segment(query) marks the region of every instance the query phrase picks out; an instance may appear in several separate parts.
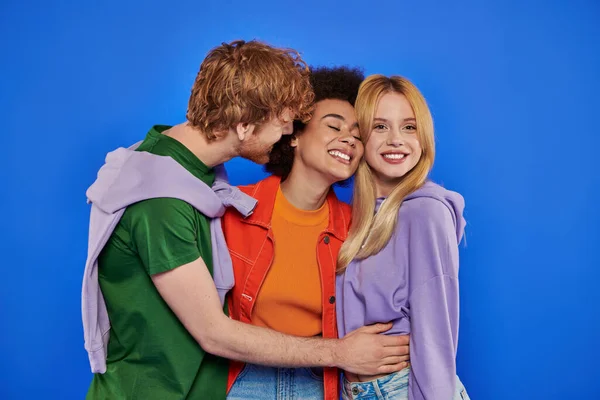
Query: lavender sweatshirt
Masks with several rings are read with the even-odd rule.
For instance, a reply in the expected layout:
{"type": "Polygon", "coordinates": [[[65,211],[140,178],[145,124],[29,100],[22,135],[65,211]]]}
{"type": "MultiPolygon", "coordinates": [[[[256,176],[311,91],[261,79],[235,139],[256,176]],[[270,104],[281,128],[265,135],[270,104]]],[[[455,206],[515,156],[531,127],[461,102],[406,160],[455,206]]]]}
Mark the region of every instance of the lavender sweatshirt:
{"type": "MultiPolygon", "coordinates": [[[[409,377],[409,400],[449,400],[453,398],[456,381],[456,369],[455,360],[458,340],[459,302],[458,269],[459,265],[458,244],[461,240],[465,223],[463,216],[464,200],[460,194],[447,190],[432,182],[429,182],[406,198],[400,208],[396,229],[387,245],[377,254],[363,260],[353,260],[345,272],[337,277],[337,308],[338,328],[340,337],[362,326],[380,322],[393,322],[393,326],[386,334],[393,335],[410,334],[411,371],[409,377]]],[[[377,199],[377,210],[384,199],[377,199]]]]}
{"type": "Polygon", "coordinates": [[[92,203],[89,228],[88,253],[82,284],[82,314],[85,348],[88,353],[92,373],[106,373],[107,346],[109,341],[110,323],[104,299],[98,283],[98,257],[121,218],[127,206],[137,202],[152,198],[165,197],[177,198],[187,202],[203,214],[212,219],[210,225],[213,262],[213,277],[222,305],[226,294],[234,285],[233,267],[221,227],[220,218],[224,213],[225,207],[233,206],[243,215],[250,215],[256,205],[256,200],[228,184],[225,170],[222,165],[215,167],[216,178],[212,188],[194,176],[171,157],[160,156],[145,152],[134,151],[139,143],[128,149],[120,148],[108,154],[104,165],[98,173],[97,179],[87,191],[88,202],[92,203]]]}

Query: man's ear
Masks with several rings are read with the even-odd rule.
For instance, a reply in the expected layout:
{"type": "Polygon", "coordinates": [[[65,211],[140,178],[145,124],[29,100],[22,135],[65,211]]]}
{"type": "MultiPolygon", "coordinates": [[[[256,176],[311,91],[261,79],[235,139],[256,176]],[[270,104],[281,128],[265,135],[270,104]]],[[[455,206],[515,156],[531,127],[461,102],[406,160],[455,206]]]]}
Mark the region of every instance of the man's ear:
{"type": "Polygon", "coordinates": [[[249,137],[254,132],[255,126],[254,124],[246,123],[238,123],[235,127],[236,133],[240,141],[243,141],[249,137]]]}

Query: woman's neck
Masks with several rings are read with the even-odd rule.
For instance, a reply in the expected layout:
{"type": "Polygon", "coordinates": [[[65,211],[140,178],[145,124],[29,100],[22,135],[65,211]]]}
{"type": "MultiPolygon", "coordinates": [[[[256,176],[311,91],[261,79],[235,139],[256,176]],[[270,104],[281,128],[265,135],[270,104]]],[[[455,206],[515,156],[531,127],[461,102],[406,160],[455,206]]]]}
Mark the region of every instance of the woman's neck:
{"type": "Polygon", "coordinates": [[[286,180],[281,183],[281,190],[287,200],[296,207],[303,210],[315,210],[320,208],[325,201],[330,189],[331,185],[327,183],[312,179],[304,175],[299,173],[293,169],[290,173],[286,180]]]}

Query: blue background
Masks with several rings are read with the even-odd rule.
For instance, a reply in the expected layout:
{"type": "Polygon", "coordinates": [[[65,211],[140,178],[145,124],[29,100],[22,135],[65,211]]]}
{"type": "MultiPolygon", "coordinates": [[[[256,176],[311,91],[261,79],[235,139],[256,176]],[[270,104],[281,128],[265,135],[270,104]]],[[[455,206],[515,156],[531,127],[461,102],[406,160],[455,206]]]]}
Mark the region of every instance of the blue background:
{"type": "MultiPolygon", "coordinates": [[[[107,151],[139,141],[153,123],[182,123],[190,90],[199,65],[208,50],[223,41],[255,38],[300,50],[311,65],[347,64],[364,67],[366,73],[402,74],[415,82],[429,101],[436,124],[438,155],[433,175],[437,181],[463,194],[467,200],[468,242],[462,250],[461,278],[462,306],[458,369],[472,399],[600,399],[597,362],[600,358],[599,255],[598,169],[593,161],[599,142],[598,117],[600,85],[600,4],[596,1],[444,1],[440,0],[344,2],[313,1],[285,2],[115,1],[2,1],[0,8],[0,111],[3,145],[0,172],[3,229],[0,292],[0,399],[82,399],[92,378],[84,351],[80,315],[80,285],[86,253],[88,207],[84,195],[107,151]]],[[[228,163],[233,183],[253,182],[264,176],[261,168],[239,160],[228,163]]],[[[349,200],[349,190],[342,190],[343,199],[349,200]]]]}

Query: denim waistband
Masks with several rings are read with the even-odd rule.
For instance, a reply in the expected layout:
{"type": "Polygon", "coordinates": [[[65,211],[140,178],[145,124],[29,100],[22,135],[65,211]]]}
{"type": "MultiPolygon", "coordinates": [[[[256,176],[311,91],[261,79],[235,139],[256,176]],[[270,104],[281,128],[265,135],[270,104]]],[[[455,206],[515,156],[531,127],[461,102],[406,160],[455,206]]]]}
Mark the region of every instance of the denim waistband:
{"type": "Polygon", "coordinates": [[[347,398],[358,399],[374,398],[385,398],[387,393],[401,389],[408,386],[408,383],[410,368],[408,367],[400,371],[370,381],[360,382],[351,382],[344,378],[344,387],[343,389],[347,398]]]}

